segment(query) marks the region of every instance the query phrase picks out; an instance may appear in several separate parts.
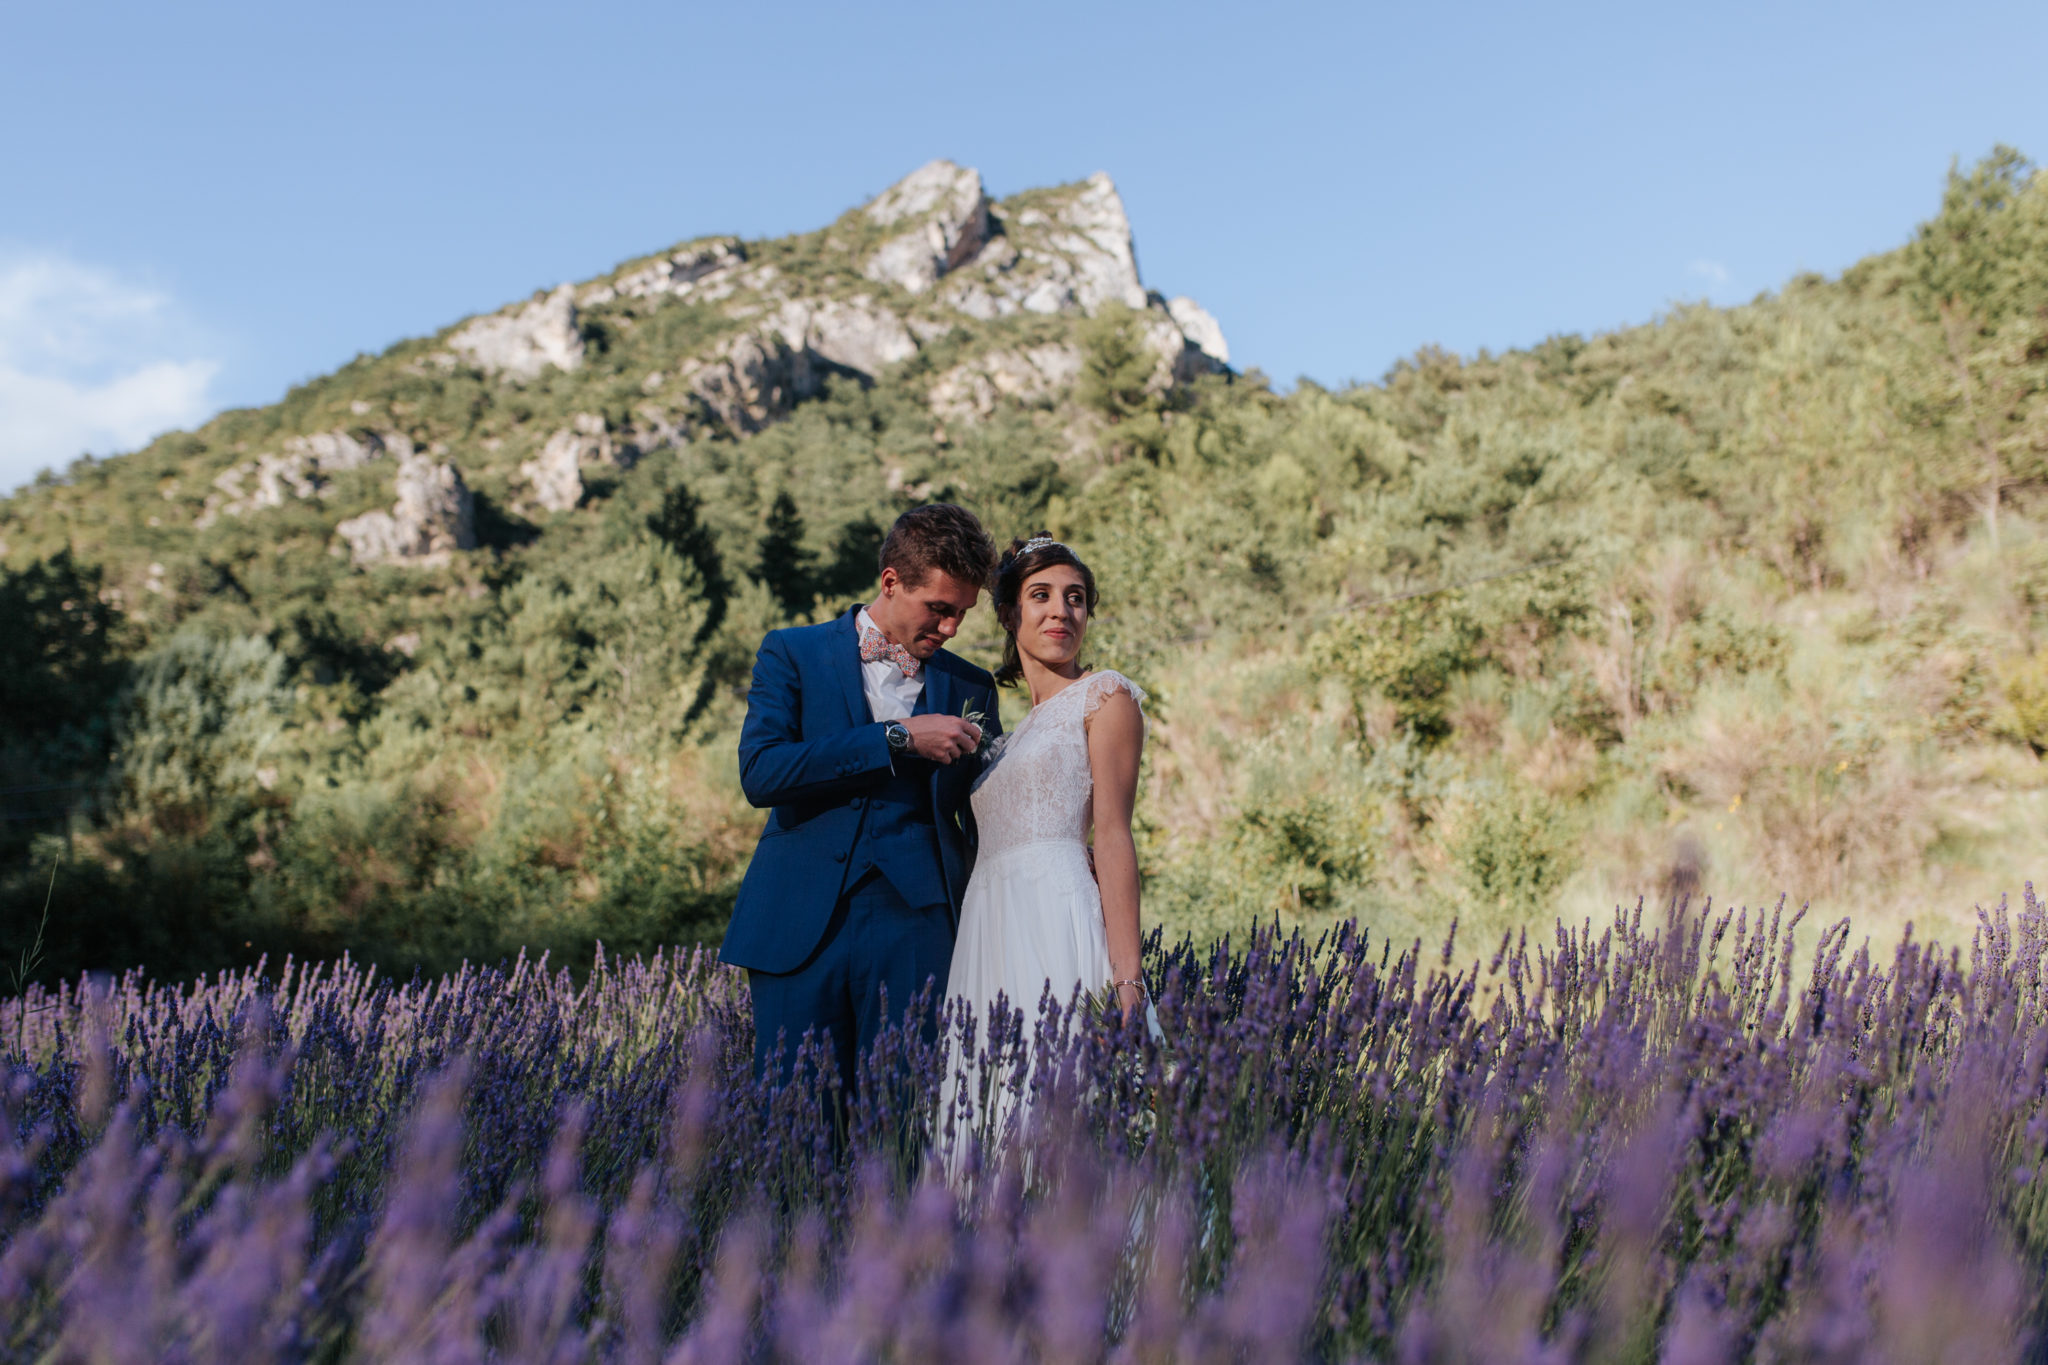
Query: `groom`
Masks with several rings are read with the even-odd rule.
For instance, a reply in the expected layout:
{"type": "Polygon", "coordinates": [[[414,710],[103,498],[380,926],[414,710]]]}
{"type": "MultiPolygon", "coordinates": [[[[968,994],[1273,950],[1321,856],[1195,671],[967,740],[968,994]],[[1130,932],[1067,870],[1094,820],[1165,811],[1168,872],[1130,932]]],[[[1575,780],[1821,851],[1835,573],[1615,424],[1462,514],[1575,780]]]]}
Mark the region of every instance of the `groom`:
{"type": "MultiPolygon", "coordinates": [[[[968,796],[981,741],[1000,732],[993,680],[987,672],[943,650],[993,574],[996,550],[978,520],[958,507],[936,503],[907,511],[895,522],[880,551],[880,589],[874,600],[824,623],[769,632],[758,651],[739,748],[741,783],[751,805],[773,808],[738,896],[720,960],[749,970],[756,1037],[755,1074],[781,1076],[807,1030],[827,1037],[841,1078],[851,1088],[856,1059],[933,978],[943,994],[974,847],[968,796]],[[985,716],[981,729],[963,718],[965,711],[985,716]]],[[[937,1019],[929,1014],[918,1022],[929,1038],[937,1019]]]]}

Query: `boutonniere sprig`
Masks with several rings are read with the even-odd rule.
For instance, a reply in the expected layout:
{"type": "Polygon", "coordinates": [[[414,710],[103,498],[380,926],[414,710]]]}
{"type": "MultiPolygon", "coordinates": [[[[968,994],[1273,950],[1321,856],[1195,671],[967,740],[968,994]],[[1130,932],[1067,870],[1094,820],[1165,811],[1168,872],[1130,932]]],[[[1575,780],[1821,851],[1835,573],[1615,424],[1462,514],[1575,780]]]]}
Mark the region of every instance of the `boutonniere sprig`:
{"type": "Polygon", "coordinates": [[[987,745],[987,735],[986,714],[975,707],[974,698],[970,697],[963,704],[960,718],[975,727],[981,736],[973,752],[978,755],[987,745]]]}

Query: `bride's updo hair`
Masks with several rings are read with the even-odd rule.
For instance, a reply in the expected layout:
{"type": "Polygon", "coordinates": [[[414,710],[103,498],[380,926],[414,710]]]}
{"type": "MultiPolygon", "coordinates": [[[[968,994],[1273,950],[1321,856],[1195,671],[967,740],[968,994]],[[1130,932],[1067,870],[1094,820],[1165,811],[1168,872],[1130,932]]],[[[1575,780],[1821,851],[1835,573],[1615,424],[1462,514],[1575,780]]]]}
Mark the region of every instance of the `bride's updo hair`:
{"type": "Polygon", "coordinates": [[[1094,615],[1099,599],[1094,574],[1071,548],[1053,539],[1049,532],[1042,531],[1028,539],[1014,539],[1000,557],[994,576],[993,601],[1006,634],[1002,662],[993,677],[1000,686],[1016,685],[1023,673],[1013,622],[1022,587],[1031,577],[1050,567],[1065,565],[1074,568],[1082,580],[1089,617],[1094,615]]]}

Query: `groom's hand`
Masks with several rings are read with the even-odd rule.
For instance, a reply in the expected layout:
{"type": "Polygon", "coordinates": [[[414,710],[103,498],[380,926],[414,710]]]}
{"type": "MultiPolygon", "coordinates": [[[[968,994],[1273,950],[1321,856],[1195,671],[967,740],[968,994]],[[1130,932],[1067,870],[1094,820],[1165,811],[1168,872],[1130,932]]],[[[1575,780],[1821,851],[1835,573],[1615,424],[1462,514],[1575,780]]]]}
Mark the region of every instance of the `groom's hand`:
{"type": "Polygon", "coordinates": [[[927,714],[907,718],[901,722],[910,735],[912,752],[937,763],[949,764],[958,757],[974,752],[981,742],[981,730],[966,720],[953,716],[927,714]]]}

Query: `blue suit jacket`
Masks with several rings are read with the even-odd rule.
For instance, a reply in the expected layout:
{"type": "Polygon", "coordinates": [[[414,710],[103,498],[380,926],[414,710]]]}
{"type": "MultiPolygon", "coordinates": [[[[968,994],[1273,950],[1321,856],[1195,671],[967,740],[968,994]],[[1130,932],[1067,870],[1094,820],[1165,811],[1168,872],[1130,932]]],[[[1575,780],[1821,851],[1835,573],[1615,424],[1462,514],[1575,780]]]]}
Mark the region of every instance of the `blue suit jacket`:
{"type": "MultiPolygon", "coordinates": [[[[861,680],[855,608],[826,623],[769,632],[757,653],[739,747],[741,785],[751,805],[773,809],[741,887],[720,956],[727,963],[765,972],[791,972],[803,964],[822,942],[851,865],[870,797],[890,782],[893,773],[883,725],[871,719],[861,680]]],[[[968,793],[981,761],[971,756],[934,767],[930,779],[937,848],[955,925],[973,859],[974,835],[968,793]]],[[[924,711],[958,716],[964,708],[982,712],[988,740],[1001,732],[993,680],[988,672],[942,650],[925,663],[924,711]]]]}

